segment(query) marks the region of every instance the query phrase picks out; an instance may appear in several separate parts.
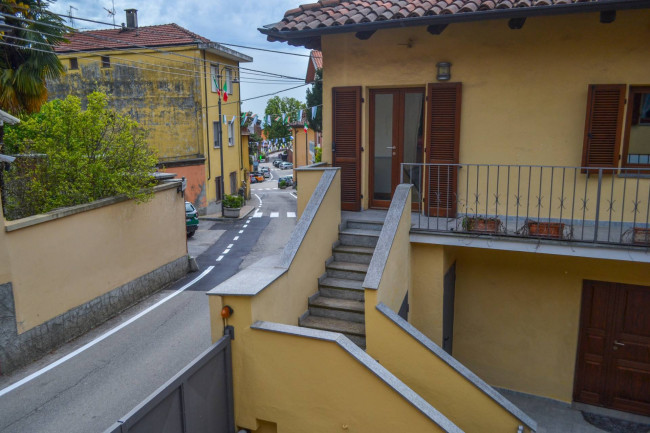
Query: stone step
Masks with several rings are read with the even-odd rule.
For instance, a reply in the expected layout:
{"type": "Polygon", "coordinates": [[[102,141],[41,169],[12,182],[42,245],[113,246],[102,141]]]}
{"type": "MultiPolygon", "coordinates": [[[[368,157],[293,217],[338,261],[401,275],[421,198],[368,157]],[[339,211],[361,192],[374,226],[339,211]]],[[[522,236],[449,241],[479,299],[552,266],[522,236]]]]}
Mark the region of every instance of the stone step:
{"type": "Polygon", "coordinates": [[[299,324],[300,326],[309,328],[341,333],[345,335],[349,338],[356,344],[365,349],[365,325],[360,323],[353,322],[330,318],[311,316],[313,315],[309,315],[301,320],[299,324]]]}
{"type": "Polygon", "coordinates": [[[339,245],[333,249],[334,257],[335,261],[341,261],[361,263],[369,264],[372,258],[374,252],[374,248],[358,246],[344,245],[339,245]]]}
{"type": "Polygon", "coordinates": [[[325,317],[343,320],[360,323],[365,323],[364,313],[365,314],[364,302],[361,300],[356,300],[336,298],[331,298],[320,295],[309,301],[309,309],[310,315],[321,317],[325,317]]]}
{"type": "Polygon", "coordinates": [[[339,232],[339,238],[341,245],[356,246],[369,247],[373,248],[376,246],[379,236],[380,231],[373,230],[355,229],[347,228],[339,232]]]}
{"type": "Polygon", "coordinates": [[[383,221],[367,221],[363,220],[347,219],[346,222],[346,227],[350,229],[361,229],[366,230],[381,231],[383,227],[384,223],[383,221]]]}
{"type": "Polygon", "coordinates": [[[362,282],[363,281],[329,277],[319,280],[319,293],[323,296],[331,298],[347,299],[363,301],[364,299],[364,291],[362,288],[362,282]]]}
{"type": "Polygon", "coordinates": [[[326,268],[327,276],[330,277],[348,279],[363,281],[365,278],[368,268],[368,264],[349,262],[340,262],[335,260],[327,265],[326,268]]]}

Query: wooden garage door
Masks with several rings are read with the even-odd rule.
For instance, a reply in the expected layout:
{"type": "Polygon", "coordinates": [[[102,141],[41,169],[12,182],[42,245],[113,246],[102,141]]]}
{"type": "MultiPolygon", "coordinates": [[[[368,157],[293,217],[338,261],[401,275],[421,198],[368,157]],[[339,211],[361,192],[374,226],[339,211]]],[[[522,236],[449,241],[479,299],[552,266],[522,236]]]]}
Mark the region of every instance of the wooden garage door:
{"type": "Polygon", "coordinates": [[[593,281],[584,281],[580,333],[574,399],[580,402],[650,416],[650,287],[593,281]]]}

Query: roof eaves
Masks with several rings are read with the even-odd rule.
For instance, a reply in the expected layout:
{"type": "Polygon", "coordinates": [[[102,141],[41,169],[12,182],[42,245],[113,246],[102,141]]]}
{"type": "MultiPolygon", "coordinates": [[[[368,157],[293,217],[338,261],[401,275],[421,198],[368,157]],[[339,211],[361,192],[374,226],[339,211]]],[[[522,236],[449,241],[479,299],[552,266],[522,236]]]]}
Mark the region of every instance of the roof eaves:
{"type": "Polygon", "coordinates": [[[557,4],[545,6],[517,7],[513,8],[468,12],[459,12],[452,14],[431,15],[420,17],[415,17],[329,26],[312,29],[308,28],[300,31],[292,30],[278,31],[273,28],[279,23],[265,25],[257,30],[275,40],[288,41],[295,39],[306,39],[331,34],[378,30],[391,28],[419,26],[434,24],[445,24],[486,20],[558,15],[616,10],[639,9],[645,9],[650,8],[650,0],[601,0],[599,1],[586,1],[569,4],[557,4]]]}
{"type": "Polygon", "coordinates": [[[215,54],[224,57],[240,62],[252,62],[253,58],[252,57],[231,49],[226,47],[225,46],[215,42],[208,43],[200,43],[198,48],[211,51],[215,54]]]}

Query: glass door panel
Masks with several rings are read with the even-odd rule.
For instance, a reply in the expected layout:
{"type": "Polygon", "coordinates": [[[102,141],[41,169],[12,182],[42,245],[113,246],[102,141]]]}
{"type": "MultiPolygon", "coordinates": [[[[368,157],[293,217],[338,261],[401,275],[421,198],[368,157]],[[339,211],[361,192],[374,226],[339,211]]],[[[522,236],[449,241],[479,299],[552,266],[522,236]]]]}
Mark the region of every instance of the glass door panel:
{"type": "MultiPolygon", "coordinates": [[[[422,163],[423,159],[423,115],[424,91],[419,90],[406,90],[404,94],[403,117],[403,123],[402,157],[401,163],[422,163]]],[[[417,203],[421,202],[421,172],[420,167],[410,166],[405,166],[402,175],[402,183],[413,183],[412,198],[412,202],[417,203]]]]}
{"type": "Polygon", "coordinates": [[[373,200],[390,201],[393,189],[393,181],[392,177],[393,169],[393,155],[395,152],[396,146],[393,141],[394,123],[393,118],[395,99],[393,93],[379,93],[374,95],[374,116],[373,171],[373,175],[372,196],[373,200]]]}

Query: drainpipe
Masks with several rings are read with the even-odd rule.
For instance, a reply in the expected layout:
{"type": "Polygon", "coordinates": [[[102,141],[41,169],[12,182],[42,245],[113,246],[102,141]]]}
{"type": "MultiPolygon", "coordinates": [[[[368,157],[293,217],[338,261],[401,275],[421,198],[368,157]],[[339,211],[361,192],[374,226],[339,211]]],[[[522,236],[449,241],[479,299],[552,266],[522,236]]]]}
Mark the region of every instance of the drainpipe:
{"type": "Polygon", "coordinates": [[[205,114],[206,136],[206,144],[204,148],[206,151],[208,163],[208,175],[207,180],[211,180],[211,167],[210,158],[209,135],[208,108],[208,91],[207,82],[206,61],[205,50],[201,50],[203,58],[204,80],[205,96],[204,94],[205,104],[205,114]]]}

